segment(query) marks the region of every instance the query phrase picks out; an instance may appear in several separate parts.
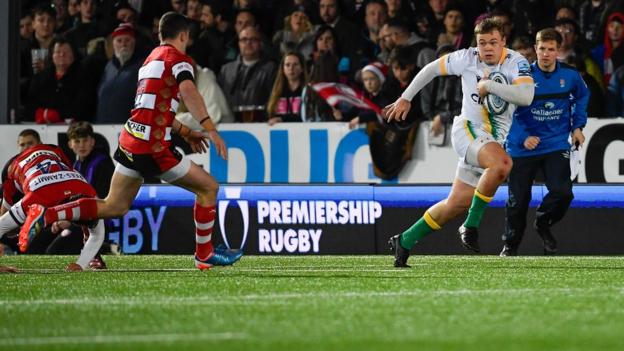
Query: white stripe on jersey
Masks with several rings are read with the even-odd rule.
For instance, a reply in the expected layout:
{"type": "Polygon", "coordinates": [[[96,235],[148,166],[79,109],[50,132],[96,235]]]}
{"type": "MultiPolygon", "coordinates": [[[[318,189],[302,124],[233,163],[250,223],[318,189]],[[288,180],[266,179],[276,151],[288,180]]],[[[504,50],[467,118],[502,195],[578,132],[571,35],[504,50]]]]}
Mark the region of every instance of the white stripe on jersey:
{"type": "Polygon", "coordinates": [[[194,73],[192,65],[187,62],[180,62],[172,66],[172,72],[173,76],[177,79],[179,74],[184,71],[188,71],[194,78],[194,73]]]}
{"type": "Polygon", "coordinates": [[[164,61],[154,60],[155,61],[150,61],[147,65],[143,66],[139,69],[138,81],[145,79],[160,79],[165,71],[165,65],[164,61]]]}
{"type": "Polygon", "coordinates": [[[141,94],[138,94],[135,98],[135,102],[134,107],[135,109],[139,108],[154,109],[155,106],[156,96],[155,94],[145,93],[141,94]]]}
{"type": "Polygon", "coordinates": [[[26,158],[19,162],[19,167],[22,168],[28,163],[32,161],[38,157],[44,155],[52,156],[53,158],[58,159],[58,155],[55,152],[47,150],[38,150],[30,155],[26,158]]]}

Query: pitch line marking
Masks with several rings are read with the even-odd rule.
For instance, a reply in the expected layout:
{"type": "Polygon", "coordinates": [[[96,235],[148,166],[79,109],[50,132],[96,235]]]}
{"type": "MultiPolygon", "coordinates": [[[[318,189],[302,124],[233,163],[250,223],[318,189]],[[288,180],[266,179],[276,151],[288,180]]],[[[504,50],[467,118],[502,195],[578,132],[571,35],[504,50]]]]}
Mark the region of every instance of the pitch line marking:
{"type": "Polygon", "coordinates": [[[150,334],[128,335],[103,335],[81,336],[63,336],[41,337],[13,338],[6,338],[2,341],[4,346],[24,346],[70,344],[114,344],[137,343],[171,342],[188,341],[204,341],[227,340],[238,340],[247,338],[246,334],[226,332],[224,333],[206,333],[194,334],[190,333],[170,334],[150,334]]]}
{"type": "Polygon", "coordinates": [[[348,292],[326,293],[294,293],[272,294],[253,294],[238,296],[213,296],[206,298],[202,296],[142,299],[128,296],[120,296],[110,299],[99,297],[80,299],[45,299],[23,300],[0,300],[5,309],[9,309],[31,305],[53,304],[62,305],[115,305],[126,306],[175,304],[182,305],[217,305],[247,303],[254,301],[282,303],[278,300],[291,299],[327,299],[350,298],[385,297],[438,296],[445,295],[449,296],[486,295],[541,293],[562,293],[575,294],[575,293],[596,295],[599,291],[608,295],[624,294],[624,287],[612,287],[610,288],[595,288],[591,289],[579,288],[546,288],[534,289],[530,288],[512,289],[494,289],[480,290],[476,289],[438,290],[422,290],[418,289],[409,291],[385,292],[348,292]]]}

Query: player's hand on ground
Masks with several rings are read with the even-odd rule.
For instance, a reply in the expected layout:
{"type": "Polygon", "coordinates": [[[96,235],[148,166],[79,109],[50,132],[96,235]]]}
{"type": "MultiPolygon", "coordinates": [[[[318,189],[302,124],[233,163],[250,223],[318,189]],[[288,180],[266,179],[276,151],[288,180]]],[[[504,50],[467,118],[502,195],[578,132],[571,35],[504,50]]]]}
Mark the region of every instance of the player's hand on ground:
{"type": "Polygon", "coordinates": [[[83,271],[82,267],[78,264],[73,262],[67,265],[65,269],[66,272],[79,272],[83,271]]]}
{"type": "Polygon", "coordinates": [[[224,141],[216,130],[211,130],[213,131],[208,132],[208,136],[215,146],[217,150],[217,153],[225,160],[227,160],[227,149],[226,145],[224,141]]]}
{"type": "Polygon", "coordinates": [[[385,107],[382,112],[389,123],[393,120],[400,121],[406,120],[408,114],[411,107],[411,102],[400,97],[395,101],[395,102],[385,107]]]}
{"type": "Polygon", "coordinates": [[[207,152],[209,145],[206,136],[201,132],[192,130],[188,135],[184,137],[184,140],[190,145],[193,152],[198,153],[203,153],[207,152]]]}
{"type": "Polygon", "coordinates": [[[57,234],[61,232],[63,230],[67,229],[71,226],[71,222],[65,220],[61,220],[53,223],[51,227],[51,230],[53,234],[57,234]]]}
{"type": "Polygon", "coordinates": [[[535,136],[530,136],[526,138],[524,142],[524,147],[529,150],[533,150],[537,147],[540,142],[540,138],[535,136]]]}
{"type": "Polygon", "coordinates": [[[19,271],[17,268],[10,266],[6,266],[0,265],[0,273],[19,273],[19,271]]]}
{"type": "Polygon", "coordinates": [[[580,128],[578,128],[574,130],[572,134],[572,145],[577,145],[581,146],[584,144],[585,138],[580,128]]]}

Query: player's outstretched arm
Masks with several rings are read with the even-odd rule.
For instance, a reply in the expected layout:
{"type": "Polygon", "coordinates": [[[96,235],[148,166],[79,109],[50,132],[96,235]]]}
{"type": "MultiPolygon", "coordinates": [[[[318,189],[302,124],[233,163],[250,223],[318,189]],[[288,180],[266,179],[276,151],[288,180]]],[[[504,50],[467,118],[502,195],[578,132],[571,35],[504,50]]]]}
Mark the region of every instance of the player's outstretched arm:
{"type": "Polygon", "coordinates": [[[439,60],[445,60],[447,56],[444,56],[428,64],[422,69],[418,73],[400,97],[393,103],[384,108],[385,116],[388,121],[397,120],[397,121],[406,119],[411,106],[411,101],[416,94],[433,79],[438,76],[443,75],[440,68],[444,63],[439,60]]]}
{"type": "MultiPolygon", "coordinates": [[[[185,80],[180,83],[180,93],[185,104],[192,115],[207,132],[207,136],[214,144],[218,153],[222,158],[227,159],[227,148],[223,140],[218,133],[208,114],[206,106],[193,81],[189,80],[185,80]]],[[[194,137],[192,131],[191,131],[188,135],[194,137]]],[[[175,125],[173,130],[176,131],[175,125]]],[[[181,133],[180,135],[184,137],[181,133]]]]}
{"type": "Polygon", "coordinates": [[[498,96],[508,102],[520,106],[528,106],[532,103],[534,95],[534,85],[533,81],[525,83],[515,84],[504,84],[496,82],[492,80],[482,80],[479,84],[484,86],[487,92],[498,96]]]}

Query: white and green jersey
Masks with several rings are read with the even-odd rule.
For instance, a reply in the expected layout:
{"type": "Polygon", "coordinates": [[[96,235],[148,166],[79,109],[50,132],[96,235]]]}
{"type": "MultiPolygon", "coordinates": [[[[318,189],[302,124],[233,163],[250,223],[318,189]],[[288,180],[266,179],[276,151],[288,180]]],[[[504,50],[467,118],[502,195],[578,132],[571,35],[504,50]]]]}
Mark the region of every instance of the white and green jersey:
{"type": "Polygon", "coordinates": [[[477,48],[469,48],[450,53],[442,57],[437,61],[439,65],[438,70],[441,75],[454,75],[461,76],[463,97],[461,113],[459,117],[462,121],[467,136],[472,140],[478,135],[477,130],[483,131],[491,135],[498,142],[502,144],[504,142],[512,122],[512,118],[516,105],[509,103],[508,107],[503,109],[501,113],[495,115],[489,112],[478,93],[477,84],[483,77],[487,77],[493,72],[499,72],[509,84],[534,84],[530,72],[530,66],[527,60],[520,54],[504,47],[500,61],[495,65],[488,65],[480,60],[477,48]]]}

